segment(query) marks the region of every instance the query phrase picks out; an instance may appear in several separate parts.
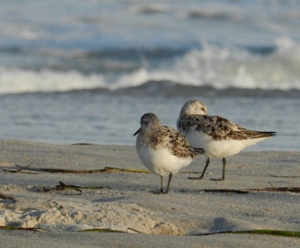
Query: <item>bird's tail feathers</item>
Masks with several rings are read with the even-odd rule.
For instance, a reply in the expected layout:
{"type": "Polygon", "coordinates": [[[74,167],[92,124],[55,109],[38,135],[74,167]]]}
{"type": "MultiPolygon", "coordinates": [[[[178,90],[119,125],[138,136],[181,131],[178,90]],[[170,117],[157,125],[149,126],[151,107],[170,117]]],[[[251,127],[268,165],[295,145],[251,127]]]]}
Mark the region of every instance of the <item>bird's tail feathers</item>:
{"type": "Polygon", "coordinates": [[[277,135],[277,133],[272,131],[268,132],[260,131],[255,131],[259,134],[261,134],[261,137],[271,137],[277,135]]]}

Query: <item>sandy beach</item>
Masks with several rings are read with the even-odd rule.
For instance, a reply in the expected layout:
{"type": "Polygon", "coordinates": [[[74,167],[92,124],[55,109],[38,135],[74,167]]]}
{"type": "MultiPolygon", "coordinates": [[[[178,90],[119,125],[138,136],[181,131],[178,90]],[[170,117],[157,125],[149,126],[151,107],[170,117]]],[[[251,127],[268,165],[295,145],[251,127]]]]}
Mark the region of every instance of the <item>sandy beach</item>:
{"type": "Polygon", "coordinates": [[[61,145],[6,139],[0,139],[0,193],[12,199],[0,199],[0,226],[21,227],[25,230],[0,230],[1,243],[2,247],[119,247],[290,247],[299,246],[299,238],[252,234],[231,234],[218,232],[270,229],[275,230],[300,231],[300,200],[299,193],[287,191],[282,192],[261,190],[267,188],[299,187],[300,169],[300,152],[243,152],[227,160],[227,179],[223,182],[210,180],[221,177],[222,169],[221,161],[214,158],[203,180],[190,180],[186,178],[202,171],[205,163],[205,157],[199,157],[188,167],[173,177],[169,194],[161,195],[151,193],[159,188],[159,176],[145,172],[146,168],[142,164],[137,155],[134,146],[100,145],[77,144],[73,145],[61,145]],[[111,170],[106,167],[114,167],[119,169],[111,170]],[[99,232],[99,229],[105,230],[110,232],[99,232]],[[69,185],[79,187],[70,189],[69,185]],[[33,231],[26,230],[33,227],[33,231]]]}

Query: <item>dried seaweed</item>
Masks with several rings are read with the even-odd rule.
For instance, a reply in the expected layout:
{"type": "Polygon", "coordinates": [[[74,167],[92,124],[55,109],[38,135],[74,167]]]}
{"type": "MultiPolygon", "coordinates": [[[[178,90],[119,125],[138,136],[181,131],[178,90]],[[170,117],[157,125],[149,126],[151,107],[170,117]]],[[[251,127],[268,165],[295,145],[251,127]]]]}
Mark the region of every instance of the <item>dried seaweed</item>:
{"type": "Polygon", "coordinates": [[[201,191],[201,192],[214,193],[232,193],[243,194],[247,194],[250,192],[247,190],[241,190],[225,189],[204,189],[202,190],[201,191]]]}
{"type": "Polygon", "coordinates": [[[44,229],[38,228],[27,228],[15,226],[0,226],[0,229],[9,230],[15,230],[30,231],[44,231],[44,229]]]}
{"type": "Polygon", "coordinates": [[[266,229],[264,230],[250,230],[232,231],[222,231],[218,232],[204,233],[197,234],[194,236],[203,236],[219,234],[250,234],[269,235],[277,236],[292,237],[300,237],[300,232],[296,231],[277,230],[270,230],[266,229]]]}
{"type": "Polygon", "coordinates": [[[232,193],[243,194],[247,194],[253,192],[260,192],[258,191],[265,192],[285,192],[300,193],[300,187],[273,187],[271,188],[266,188],[248,189],[243,190],[225,189],[204,189],[200,190],[200,192],[215,193],[232,193]]]}
{"type": "Polygon", "coordinates": [[[276,175],[268,174],[267,176],[273,177],[284,178],[300,178],[300,176],[286,176],[276,175]]]}
{"type": "Polygon", "coordinates": [[[2,199],[16,201],[15,198],[5,194],[1,193],[0,194],[0,198],[2,199]]]}
{"type": "Polygon", "coordinates": [[[150,173],[150,171],[146,170],[141,170],[124,168],[110,167],[106,167],[102,169],[90,170],[72,170],[68,169],[50,168],[29,168],[30,165],[23,167],[19,165],[15,165],[22,168],[20,168],[15,170],[9,169],[3,169],[7,172],[16,173],[20,172],[25,173],[27,172],[23,172],[23,170],[30,171],[28,172],[29,174],[31,170],[32,171],[36,173],[37,172],[59,173],[67,173],[82,174],[101,173],[116,173],[120,172],[133,173],[150,173]]]}
{"type": "Polygon", "coordinates": [[[129,227],[128,226],[127,231],[116,230],[107,228],[96,228],[80,230],[80,232],[93,232],[110,233],[132,233],[143,234],[143,232],[141,232],[135,229],[129,227]]]}
{"type": "Polygon", "coordinates": [[[109,233],[128,233],[124,231],[110,229],[106,228],[94,228],[92,229],[88,229],[80,230],[80,232],[94,232],[109,233]]]}
{"type": "Polygon", "coordinates": [[[255,189],[249,189],[249,191],[260,191],[277,192],[285,192],[300,193],[300,187],[273,187],[271,188],[255,189]]]}
{"type": "Polygon", "coordinates": [[[243,231],[236,231],[232,233],[235,234],[252,234],[269,235],[281,236],[290,237],[300,237],[300,232],[293,231],[277,230],[247,230],[243,231]]]}
{"type": "Polygon", "coordinates": [[[29,163],[29,165],[22,167],[24,166],[15,165],[20,168],[18,169],[3,169],[3,171],[13,173],[19,173],[34,174],[39,174],[36,172],[28,171],[30,169],[28,169],[30,165],[29,163]],[[24,171],[25,169],[26,171],[24,171]]]}
{"type": "Polygon", "coordinates": [[[60,181],[59,180],[59,184],[54,187],[36,187],[36,189],[40,192],[58,191],[70,190],[74,190],[80,193],[78,194],[81,195],[83,189],[104,189],[102,188],[112,189],[108,186],[82,186],[76,185],[66,184],[60,181]]]}

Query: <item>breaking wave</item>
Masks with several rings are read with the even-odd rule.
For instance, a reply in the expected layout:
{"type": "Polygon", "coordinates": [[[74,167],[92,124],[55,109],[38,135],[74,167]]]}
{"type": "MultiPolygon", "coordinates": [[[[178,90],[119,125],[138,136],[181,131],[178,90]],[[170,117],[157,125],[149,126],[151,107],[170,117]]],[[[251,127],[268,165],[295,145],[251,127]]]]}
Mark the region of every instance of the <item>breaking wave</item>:
{"type": "Polygon", "coordinates": [[[200,87],[207,86],[219,89],[235,88],[242,89],[287,90],[295,89],[300,90],[300,58],[298,55],[300,52],[300,45],[289,38],[278,38],[272,46],[256,48],[252,47],[224,47],[202,42],[200,48],[191,49],[183,53],[179,53],[166,59],[162,59],[160,63],[154,63],[150,59],[147,62],[147,56],[143,56],[144,59],[137,68],[129,71],[121,71],[115,74],[113,81],[110,71],[94,71],[90,73],[84,73],[80,69],[68,70],[55,70],[51,68],[33,69],[6,67],[0,67],[0,94],[5,94],[35,92],[62,92],[76,90],[98,89],[101,88],[111,90],[125,89],[140,86],[150,81],[169,81],[184,86],[193,86],[200,87]]]}

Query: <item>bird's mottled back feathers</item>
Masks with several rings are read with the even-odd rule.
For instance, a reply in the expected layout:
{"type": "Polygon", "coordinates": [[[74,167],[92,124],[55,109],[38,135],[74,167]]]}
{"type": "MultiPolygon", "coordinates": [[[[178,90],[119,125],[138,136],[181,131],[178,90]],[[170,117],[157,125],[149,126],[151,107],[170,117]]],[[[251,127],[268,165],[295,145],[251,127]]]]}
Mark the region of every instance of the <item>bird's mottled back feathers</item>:
{"type": "Polygon", "coordinates": [[[163,147],[169,149],[172,153],[174,155],[178,157],[189,157],[194,158],[194,156],[199,154],[203,154],[205,152],[201,149],[196,149],[192,147],[184,136],[176,130],[172,128],[164,126],[161,126],[158,128],[146,130],[142,137],[143,137],[143,142],[145,143],[154,149],[159,149],[163,147]]]}
{"type": "Polygon", "coordinates": [[[258,138],[267,137],[275,135],[275,132],[259,132],[251,130],[246,129],[239,125],[235,124],[229,120],[225,118],[218,116],[196,115],[182,115],[177,122],[177,126],[180,131],[184,133],[188,133],[189,131],[194,130],[202,132],[211,137],[215,140],[241,140],[258,138]]]}

